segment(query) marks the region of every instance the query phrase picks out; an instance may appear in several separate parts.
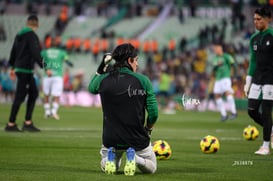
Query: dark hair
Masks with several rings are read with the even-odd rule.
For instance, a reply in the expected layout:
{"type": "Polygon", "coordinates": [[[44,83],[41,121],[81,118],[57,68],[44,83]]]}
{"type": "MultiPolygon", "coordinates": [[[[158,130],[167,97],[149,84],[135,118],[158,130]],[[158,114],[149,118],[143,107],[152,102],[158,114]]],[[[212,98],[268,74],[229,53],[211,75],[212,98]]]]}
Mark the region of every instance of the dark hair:
{"type": "Polygon", "coordinates": [[[127,67],[131,69],[132,69],[130,65],[128,63],[128,58],[135,58],[137,55],[137,51],[133,45],[129,43],[126,43],[119,45],[115,48],[111,54],[113,59],[115,60],[114,68],[127,67]]]}
{"type": "Polygon", "coordinates": [[[137,56],[137,53],[135,48],[132,44],[128,43],[124,43],[124,44],[119,45],[115,48],[111,54],[112,54],[112,58],[117,62],[123,62],[127,61],[129,57],[133,58],[137,56]]]}
{"type": "Polygon", "coordinates": [[[27,19],[27,21],[37,21],[38,23],[38,18],[36,14],[31,14],[33,15],[29,15],[27,19]]]}
{"type": "Polygon", "coordinates": [[[266,17],[271,18],[271,11],[269,7],[265,6],[262,7],[257,9],[256,9],[254,13],[259,15],[263,17],[266,17]]]}
{"type": "Polygon", "coordinates": [[[212,44],[215,46],[223,46],[223,41],[219,39],[215,39],[217,40],[214,40],[212,44]]]}

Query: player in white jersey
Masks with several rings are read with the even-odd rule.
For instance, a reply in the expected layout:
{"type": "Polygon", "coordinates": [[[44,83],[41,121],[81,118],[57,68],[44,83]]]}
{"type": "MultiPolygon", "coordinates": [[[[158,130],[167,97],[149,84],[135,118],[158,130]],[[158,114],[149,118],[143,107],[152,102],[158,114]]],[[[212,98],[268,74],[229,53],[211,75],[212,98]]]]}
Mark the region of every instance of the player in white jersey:
{"type": "Polygon", "coordinates": [[[59,48],[53,47],[42,51],[42,56],[44,59],[46,65],[45,70],[46,70],[44,75],[43,82],[44,103],[45,117],[47,118],[51,116],[55,119],[59,120],[60,119],[58,113],[60,98],[60,97],[63,92],[63,63],[65,62],[70,66],[72,67],[73,65],[72,63],[68,61],[69,56],[68,55],[66,51],[59,48]],[[50,99],[50,98],[52,95],[52,105],[50,99]]]}
{"type": "Polygon", "coordinates": [[[231,78],[231,69],[235,64],[235,62],[233,58],[230,54],[225,53],[222,46],[220,42],[216,42],[218,43],[214,43],[213,49],[214,49],[215,56],[213,60],[213,62],[214,70],[213,68],[215,78],[215,82],[213,90],[214,96],[215,96],[216,104],[221,114],[221,121],[224,121],[228,119],[235,119],[237,116],[237,112],[235,103],[233,95],[232,83],[231,78]],[[231,115],[229,116],[228,117],[227,113],[222,96],[226,96],[227,102],[229,104],[230,108],[231,115]]]}

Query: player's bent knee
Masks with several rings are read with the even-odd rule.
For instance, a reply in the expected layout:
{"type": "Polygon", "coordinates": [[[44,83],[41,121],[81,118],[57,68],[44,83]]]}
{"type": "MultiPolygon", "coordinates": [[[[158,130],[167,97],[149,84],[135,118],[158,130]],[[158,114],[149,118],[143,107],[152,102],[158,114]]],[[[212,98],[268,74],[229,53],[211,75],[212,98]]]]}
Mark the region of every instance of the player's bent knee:
{"type": "Polygon", "coordinates": [[[106,161],[102,159],[101,162],[101,169],[104,173],[105,171],[105,167],[106,161]]]}
{"type": "Polygon", "coordinates": [[[143,173],[150,174],[154,174],[156,172],[157,168],[156,164],[150,161],[146,160],[146,162],[145,166],[143,165],[138,165],[139,170],[143,173]]]}

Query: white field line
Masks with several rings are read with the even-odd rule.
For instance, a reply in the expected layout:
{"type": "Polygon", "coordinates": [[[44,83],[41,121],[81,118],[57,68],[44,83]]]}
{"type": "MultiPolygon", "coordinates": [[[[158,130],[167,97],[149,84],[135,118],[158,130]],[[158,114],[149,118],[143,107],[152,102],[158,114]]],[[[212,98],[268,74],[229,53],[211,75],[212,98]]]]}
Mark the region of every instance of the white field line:
{"type": "MultiPolygon", "coordinates": [[[[216,137],[220,140],[218,141],[224,140],[231,141],[235,141],[244,140],[244,138],[243,137],[239,138],[241,137],[216,137]]],[[[185,139],[190,140],[200,140],[203,138],[197,137],[185,137],[185,139]]]]}
{"type": "Polygon", "coordinates": [[[45,131],[92,131],[92,129],[82,128],[54,128],[50,127],[46,128],[48,127],[44,127],[43,126],[42,131],[44,130],[45,131]]]}

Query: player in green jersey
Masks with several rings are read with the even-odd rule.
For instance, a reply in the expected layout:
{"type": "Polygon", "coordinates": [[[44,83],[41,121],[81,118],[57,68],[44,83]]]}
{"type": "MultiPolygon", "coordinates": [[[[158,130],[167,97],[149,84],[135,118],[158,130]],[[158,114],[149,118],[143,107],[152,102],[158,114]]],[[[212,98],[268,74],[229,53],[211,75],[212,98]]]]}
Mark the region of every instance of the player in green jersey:
{"type": "Polygon", "coordinates": [[[251,118],[258,124],[263,127],[263,143],[259,150],[256,151],[255,154],[264,155],[270,154],[269,144],[271,138],[271,148],[273,148],[272,119],[273,95],[273,41],[273,29],[269,27],[272,17],[270,8],[266,7],[262,7],[255,10],[254,15],[254,21],[255,27],[258,31],[251,36],[250,41],[250,62],[247,74],[246,81],[244,88],[245,93],[248,98],[248,113],[251,118]]]}
{"type": "Polygon", "coordinates": [[[237,112],[235,103],[233,95],[232,83],[231,78],[231,69],[234,64],[235,66],[235,62],[233,58],[230,54],[225,53],[222,46],[220,42],[216,42],[218,43],[214,43],[213,48],[215,55],[213,59],[213,74],[215,78],[215,82],[213,90],[214,96],[215,96],[216,104],[221,114],[221,121],[224,121],[228,119],[235,119],[237,116],[237,112]],[[229,116],[227,115],[227,111],[225,107],[224,102],[222,96],[225,95],[227,100],[228,105],[230,108],[231,115],[229,116]]]}
{"type": "Polygon", "coordinates": [[[72,63],[68,61],[69,56],[68,55],[66,51],[59,48],[53,46],[53,47],[50,48],[42,51],[41,54],[44,59],[46,65],[45,70],[43,81],[44,104],[45,116],[47,118],[51,116],[55,119],[59,120],[59,116],[58,113],[60,97],[63,92],[63,63],[65,62],[70,66],[72,67],[73,65],[72,63]],[[50,96],[54,97],[53,98],[52,100],[52,104],[51,106],[50,100],[50,96]]]}

